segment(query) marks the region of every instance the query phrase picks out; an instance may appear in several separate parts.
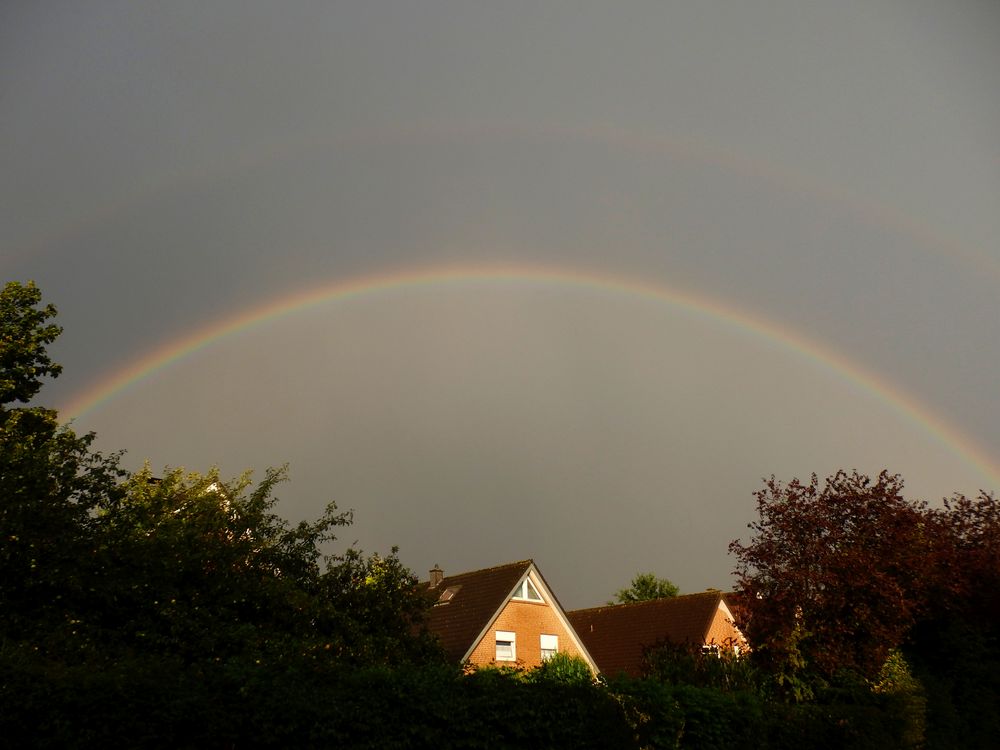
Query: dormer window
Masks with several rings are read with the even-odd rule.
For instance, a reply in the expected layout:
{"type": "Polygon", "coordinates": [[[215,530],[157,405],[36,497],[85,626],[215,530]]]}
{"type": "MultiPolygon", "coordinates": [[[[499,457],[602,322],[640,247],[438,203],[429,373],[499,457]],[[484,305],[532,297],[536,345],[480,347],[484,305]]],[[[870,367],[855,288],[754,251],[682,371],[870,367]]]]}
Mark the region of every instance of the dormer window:
{"type": "Polygon", "coordinates": [[[513,594],[512,599],[539,602],[543,601],[531,579],[526,577],[517,588],[513,594]]]}

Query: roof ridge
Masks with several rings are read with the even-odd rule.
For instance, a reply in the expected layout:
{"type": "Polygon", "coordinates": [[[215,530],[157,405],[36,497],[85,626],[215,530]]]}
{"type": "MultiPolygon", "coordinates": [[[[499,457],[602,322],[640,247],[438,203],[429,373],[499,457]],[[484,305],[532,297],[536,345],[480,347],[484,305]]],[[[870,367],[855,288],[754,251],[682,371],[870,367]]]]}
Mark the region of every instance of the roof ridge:
{"type": "Polygon", "coordinates": [[[717,590],[705,590],[707,591],[676,595],[669,597],[661,597],[642,601],[600,605],[593,607],[576,609],[568,611],[567,614],[589,612],[600,610],[618,610],[642,606],[647,606],[655,603],[672,602],[687,598],[702,597],[708,595],[723,597],[724,593],[717,590]]]}
{"type": "Polygon", "coordinates": [[[455,577],[481,573],[519,566],[534,565],[533,559],[528,559],[472,570],[466,570],[451,574],[445,573],[444,580],[455,577]]]}

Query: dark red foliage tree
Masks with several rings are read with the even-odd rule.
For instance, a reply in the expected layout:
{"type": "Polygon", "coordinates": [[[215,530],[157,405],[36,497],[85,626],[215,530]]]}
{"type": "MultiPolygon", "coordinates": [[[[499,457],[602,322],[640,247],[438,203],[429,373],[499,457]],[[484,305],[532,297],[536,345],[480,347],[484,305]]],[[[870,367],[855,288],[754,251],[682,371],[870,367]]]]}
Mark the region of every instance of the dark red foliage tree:
{"type": "Polygon", "coordinates": [[[983,491],[975,500],[959,494],[944,500],[944,508],[930,510],[928,515],[935,526],[936,562],[939,570],[938,587],[935,592],[938,606],[953,611],[964,611],[971,605],[979,615],[996,622],[1000,616],[1000,503],[994,495],[983,491]]]}
{"type": "Polygon", "coordinates": [[[928,697],[928,747],[994,747],[1000,728],[1000,502],[993,494],[982,492],[975,500],[959,494],[944,501],[944,507],[928,511],[928,518],[932,528],[935,573],[930,582],[927,610],[910,633],[904,653],[921,680],[928,697]]]}
{"type": "Polygon", "coordinates": [[[777,674],[798,669],[812,670],[826,678],[846,669],[869,678],[876,675],[891,649],[898,647],[923,609],[933,567],[931,522],[924,504],[911,502],[902,497],[903,483],[899,476],[883,472],[874,480],[862,474],[841,471],[820,485],[815,474],[807,485],[795,479],[785,485],[772,478],[756,494],[759,519],[748,526],[755,534],[746,545],[737,539],[729,547],[738,562],[736,570],[745,630],[758,658],[777,674]]]}

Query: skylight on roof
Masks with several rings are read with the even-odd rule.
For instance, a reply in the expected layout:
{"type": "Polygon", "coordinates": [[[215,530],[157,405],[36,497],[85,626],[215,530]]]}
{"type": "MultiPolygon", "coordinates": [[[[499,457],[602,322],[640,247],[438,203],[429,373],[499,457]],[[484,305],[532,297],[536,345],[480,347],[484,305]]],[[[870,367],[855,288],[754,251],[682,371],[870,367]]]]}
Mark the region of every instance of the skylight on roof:
{"type": "Polygon", "coordinates": [[[454,585],[446,588],[440,595],[435,603],[435,606],[449,603],[461,588],[461,585],[454,585]]]}

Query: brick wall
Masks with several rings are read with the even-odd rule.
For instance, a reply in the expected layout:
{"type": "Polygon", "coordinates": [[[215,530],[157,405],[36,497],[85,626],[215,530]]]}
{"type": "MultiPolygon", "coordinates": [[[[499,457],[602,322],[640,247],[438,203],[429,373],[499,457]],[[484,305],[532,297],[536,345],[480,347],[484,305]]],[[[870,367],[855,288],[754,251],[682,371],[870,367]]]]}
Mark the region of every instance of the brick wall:
{"type": "MultiPolygon", "coordinates": [[[[510,631],[516,633],[516,651],[517,665],[528,668],[538,666],[541,662],[540,635],[545,634],[558,636],[558,651],[582,657],[568,631],[562,624],[555,612],[547,603],[541,603],[511,600],[471,654],[468,660],[474,664],[483,665],[494,663],[496,631],[510,631]]],[[[509,662],[500,662],[500,664],[513,664],[509,662]]]]}
{"type": "Polygon", "coordinates": [[[720,646],[723,646],[734,642],[739,644],[741,650],[746,650],[746,643],[744,639],[722,607],[720,605],[706,635],[706,643],[714,643],[720,646]]]}

